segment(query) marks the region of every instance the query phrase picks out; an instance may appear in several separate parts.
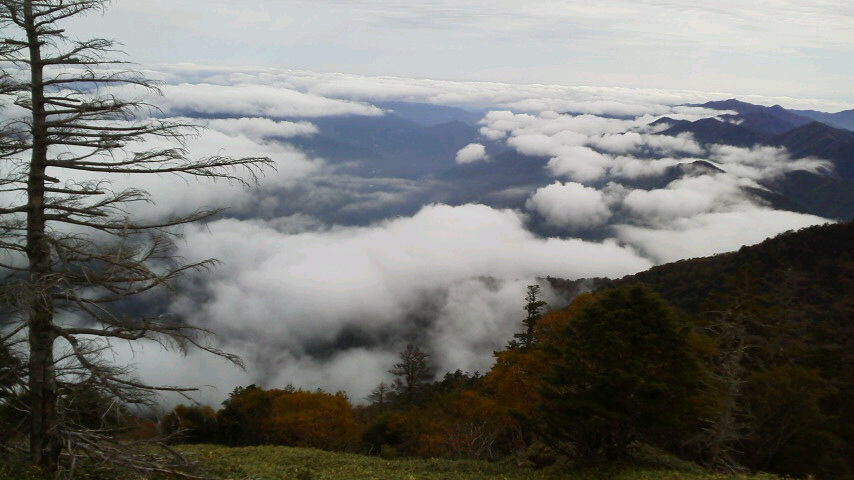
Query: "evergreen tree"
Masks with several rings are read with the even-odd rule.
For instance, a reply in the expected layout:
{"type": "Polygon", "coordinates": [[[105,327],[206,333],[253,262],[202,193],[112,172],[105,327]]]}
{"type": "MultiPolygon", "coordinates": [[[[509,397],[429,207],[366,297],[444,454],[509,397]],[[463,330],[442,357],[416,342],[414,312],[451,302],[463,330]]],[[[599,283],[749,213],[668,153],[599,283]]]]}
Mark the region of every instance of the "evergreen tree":
{"type": "Polygon", "coordinates": [[[558,447],[570,443],[573,455],[588,459],[618,459],[626,456],[628,445],[635,440],[655,441],[655,435],[680,424],[689,410],[689,398],[697,386],[698,366],[687,341],[687,329],[671,307],[645,286],[631,286],[602,292],[595,301],[583,307],[562,332],[556,347],[553,372],[546,377],[540,416],[544,436],[558,447]]]}
{"type": "Polygon", "coordinates": [[[514,339],[508,344],[508,348],[516,348],[520,347],[525,348],[529,347],[537,341],[535,334],[537,322],[542,318],[541,310],[548,304],[539,299],[540,285],[529,285],[527,289],[525,310],[527,314],[523,321],[524,331],[520,333],[514,334],[514,339]]]}

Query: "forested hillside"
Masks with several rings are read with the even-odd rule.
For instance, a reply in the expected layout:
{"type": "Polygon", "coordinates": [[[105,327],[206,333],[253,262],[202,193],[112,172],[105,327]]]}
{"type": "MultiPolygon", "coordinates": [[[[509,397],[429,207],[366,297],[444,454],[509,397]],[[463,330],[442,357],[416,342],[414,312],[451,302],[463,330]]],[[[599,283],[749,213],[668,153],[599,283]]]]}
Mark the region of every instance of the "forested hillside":
{"type": "Polygon", "coordinates": [[[756,468],[794,474],[827,469],[826,478],[841,478],[850,473],[854,434],[850,404],[854,404],[854,355],[851,348],[854,322],[854,222],[812,227],[782,235],[732,253],[671,263],[610,283],[610,288],[643,283],[694,319],[696,326],[709,332],[715,341],[715,352],[710,365],[717,375],[729,375],[732,383],[733,421],[740,425],[732,431],[739,439],[735,442],[738,459],[756,468]]]}
{"type": "Polygon", "coordinates": [[[768,471],[802,478],[837,479],[851,475],[852,436],[850,404],[854,403],[850,345],[854,308],[851,293],[854,289],[854,223],[813,227],[785,234],[737,252],[673,263],[618,280],[566,281],[548,278],[551,287],[578,295],[569,307],[545,313],[539,285],[529,287],[518,332],[496,356],[495,365],[485,374],[456,371],[433,383],[431,356],[412,344],[399,354],[399,363],[388,366],[396,381],[379,383],[364,405],[353,407],[345,393],[308,392],[291,387],[267,390],[254,385],[236,389],[218,412],[197,407],[178,407],[159,425],[164,432],[191,442],[217,442],[233,446],[280,444],[377,455],[512,460],[531,466],[561,465],[578,466],[603,463],[673,465],[686,460],[717,471],[768,471]],[[585,287],[596,286],[594,293],[576,293],[585,287]]]}
{"type": "Polygon", "coordinates": [[[851,314],[852,300],[850,292],[854,291],[854,251],[851,247],[854,240],[854,222],[809,227],[795,232],[787,232],[756,245],[743,247],[738,251],[702,258],[688,259],[654,267],[646,271],[607,283],[612,286],[641,282],[647,284],[675,305],[691,314],[701,313],[707,307],[705,303],[711,294],[762,294],[764,298],[774,297],[774,303],[786,298],[784,305],[790,305],[789,314],[802,309],[807,309],[823,318],[838,317],[845,311],[851,314]]]}

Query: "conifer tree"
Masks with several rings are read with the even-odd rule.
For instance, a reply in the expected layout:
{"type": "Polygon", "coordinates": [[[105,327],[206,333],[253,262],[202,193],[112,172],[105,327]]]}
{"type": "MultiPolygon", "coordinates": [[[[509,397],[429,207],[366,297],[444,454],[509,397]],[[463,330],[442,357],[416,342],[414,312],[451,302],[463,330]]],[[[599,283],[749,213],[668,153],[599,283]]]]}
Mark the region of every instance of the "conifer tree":
{"type": "Polygon", "coordinates": [[[691,418],[689,398],[697,390],[699,373],[698,363],[687,340],[687,327],[669,305],[645,285],[605,290],[594,301],[582,307],[557,340],[552,373],[544,378],[543,401],[540,410],[543,434],[557,446],[571,444],[575,455],[589,459],[604,458],[612,460],[626,457],[628,445],[635,440],[652,440],[650,434],[675,428],[691,418]]]}
{"type": "Polygon", "coordinates": [[[524,331],[519,333],[514,334],[514,339],[509,343],[508,348],[516,348],[520,347],[525,348],[529,347],[536,342],[535,334],[537,322],[542,318],[541,310],[548,304],[539,299],[540,285],[529,285],[527,289],[525,310],[527,314],[523,321],[524,331]]]}

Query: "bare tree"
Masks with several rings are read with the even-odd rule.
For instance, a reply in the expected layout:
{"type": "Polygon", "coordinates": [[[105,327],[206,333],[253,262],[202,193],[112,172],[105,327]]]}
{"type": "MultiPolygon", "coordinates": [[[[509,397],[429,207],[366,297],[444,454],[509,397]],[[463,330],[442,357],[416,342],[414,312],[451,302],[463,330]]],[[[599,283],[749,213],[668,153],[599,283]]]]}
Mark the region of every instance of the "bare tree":
{"type": "Polygon", "coordinates": [[[373,405],[377,405],[381,413],[383,411],[385,406],[388,402],[393,393],[389,385],[382,381],[380,383],[366,398],[373,405]]]}
{"type": "Polygon", "coordinates": [[[708,397],[715,400],[702,420],[705,425],[702,432],[693,441],[699,443],[706,457],[706,464],[712,469],[734,472],[746,471],[739,458],[742,452],[738,449],[747,437],[752,436],[751,417],[744,393],[748,375],[747,364],[751,357],[750,350],[756,348],[748,333],[748,324],[757,322],[758,315],[750,305],[738,295],[718,298],[720,309],[706,312],[711,319],[705,330],[716,343],[716,355],[711,362],[704,382],[708,397]]]}
{"type": "Polygon", "coordinates": [[[423,352],[416,345],[408,344],[405,350],[399,353],[400,362],[395,364],[393,369],[388,371],[398,377],[394,381],[394,385],[396,392],[406,400],[412,401],[414,395],[424,383],[432,379],[433,373],[432,369],[427,359],[429,355],[423,352]]]}
{"type": "Polygon", "coordinates": [[[150,200],[143,189],[115,187],[118,178],[143,174],[175,174],[252,183],[262,167],[271,163],[270,159],[217,157],[194,160],[188,157],[182,141],[191,126],[157,119],[143,99],[122,99],[119,90],[131,86],[159,93],[156,85],[112,56],[119,53],[112,41],[103,39],[76,40],[60,26],[66,19],[103,10],[109,0],[0,0],[0,91],[7,114],[0,143],[0,266],[4,274],[0,302],[10,307],[7,318],[10,331],[19,327],[26,340],[27,361],[25,376],[29,402],[30,461],[48,471],[56,471],[62,450],[71,454],[84,448],[91,456],[113,451],[114,445],[101,442],[109,435],[78,429],[70,417],[64,416],[67,393],[81,386],[121,403],[147,402],[149,392],[164,390],[184,392],[187,388],[147,385],[134,377],[129,369],[109,363],[104,354],[112,349],[112,342],[150,340],[184,351],[195,346],[239,363],[238,359],[204,343],[203,331],[166,316],[127,316],[127,298],[168,287],[183,274],[212,266],[214,259],[185,265],[175,255],[176,227],[218,213],[209,209],[146,223],[130,216],[128,206],[150,200]],[[169,147],[151,148],[151,141],[161,139],[173,141],[169,147]]]}

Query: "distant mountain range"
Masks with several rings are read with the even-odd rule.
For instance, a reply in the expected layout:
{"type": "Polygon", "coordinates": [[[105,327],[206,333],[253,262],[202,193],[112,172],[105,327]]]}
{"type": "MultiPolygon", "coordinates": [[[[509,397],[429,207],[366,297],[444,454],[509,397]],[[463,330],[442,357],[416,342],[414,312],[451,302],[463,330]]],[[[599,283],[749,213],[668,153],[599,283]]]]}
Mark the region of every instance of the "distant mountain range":
{"type": "Polygon", "coordinates": [[[728,110],[735,111],[738,115],[747,116],[754,114],[776,118],[776,120],[787,120],[794,127],[801,126],[812,121],[817,121],[836,128],[854,130],[854,109],[833,113],[829,113],[812,110],[789,110],[777,105],[770,107],[751,104],[734,99],[707,102],[701,106],[718,110],[728,110]]]}
{"type": "MultiPolygon", "coordinates": [[[[558,180],[545,169],[550,158],[523,155],[500,141],[493,141],[481,136],[478,123],[485,113],[447,106],[403,102],[379,102],[386,113],[381,116],[338,116],[314,118],[283,118],[277,120],[305,120],[317,125],[319,133],[309,137],[273,139],[295,146],[309,155],[322,158],[340,174],[366,179],[400,179],[421,185],[418,195],[400,199],[392,210],[379,211],[353,219],[359,224],[417,210],[424,203],[439,202],[453,204],[476,202],[503,208],[523,208],[526,200],[535,190],[558,180]],[[456,152],[472,143],[484,145],[490,161],[461,164],[456,163],[456,152]]],[[[746,148],[765,146],[785,148],[793,159],[814,158],[830,161],[834,169],[829,172],[794,171],[762,184],[760,188],[745,189],[746,193],[774,208],[844,220],[854,219],[854,130],[854,110],[832,113],[786,109],[778,105],[767,107],[730,99],[695,105],[722,111],[717,117],[691,121],[663,117],[652,123],[662,135],[674,136],[688,133],[703,147],[720,144],[746,148]]],[[[658,177],[619,181],[633,188],[650,189],[663,188],[676,179],[686,176],[720,172],[722,167],[701,159],[689,161],[671,168],[658,177]]],[[[637,153],[639,159],[655,158],[651,153],[637,153]]],[[[539,233],[560,234],[540,228],[539,233]]],[[[325,212],[312,212],[322,217],[325,212]]]]}
{"type": "Polygon", "coordinates": [[[286,140],[309,154],[321,157],[335,164],[351,164],[347,171],[361,176],[380,177],[419,178],[455,167],[455,154],[468,144],[478,141],[479,135],[478,128],[456,119],[441,124],[427,125],[392,113],[377,117],[355,116],[327,117],[308,119],[320,129],[319,135],[286,140]]]}
{"type": "Polygon", "coordinates": [[[665,117],[658,120],[654,123],[670,127],[660,133],[673,136],[690,132],[701,145],[720,144],[748,147],[763,145],[785,147],[791,155],[793,160],[812,157],[830,161],[834,168],[834,172],[816,173],[804,171],[790,172],[776,182],[764,186],[788,200],[790,204],[786,209],[810,213],[830,218],[849,220],[854,219],[854,131],[834,127],[816,120],[822,118],[840,125],[854,126],[854,109],[833,114],[809,111],[790,111],[779,106],[765,107],[731,99],[723,101],[710,102],[700,105],[707,108],[738,112],[692,122],[675,120],[665,117]]]}
{"type": "Polygon", "coordinates": [[[812,110],[793,110],[793,112],[799,115],[807,117],[819,122],[835,127],[854,131],[854,109],[833,113],[828,113],[812,110]]]}

